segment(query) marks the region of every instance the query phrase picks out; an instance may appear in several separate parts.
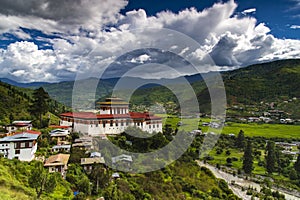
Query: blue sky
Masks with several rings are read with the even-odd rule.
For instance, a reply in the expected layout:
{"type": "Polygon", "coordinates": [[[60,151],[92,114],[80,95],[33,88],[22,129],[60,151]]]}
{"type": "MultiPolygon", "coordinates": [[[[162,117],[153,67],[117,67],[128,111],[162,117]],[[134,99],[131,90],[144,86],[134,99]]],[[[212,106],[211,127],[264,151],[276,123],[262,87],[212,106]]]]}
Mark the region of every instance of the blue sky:
{"type": "Polygon", "coordinates": [[[272,1],[250,0],[229,0],[223,1],[201,0],[179,0],[154,2],[149,0],[113,0],[109,1],[89,0],[68,1],[34,0],[20,1],[0,0],[0,76],[22,82],[44,81],[55,82],[74,79],[78,76],[82,77],[99,76],[111,66],[111,77],[118,76],[118,71],[130,71],[134,67],[157,62],[157,67],[144,67],[131,73],[132,76],[151,78],[171,78],[183,75],[188,75],[199,72],[230,70],[256,63],[266,62],[281,59],[300,58],[300,0],[278,0],[272,1]],[[196,72],[188,70],[187,61],[196,63],[196,72]],[[168,65],[172,70],[167,70],[161,65],[168,65]]]}
{"type": "MultiPolygon", "coordinates": [[[[236,11],[237,14],[242,12],[248,9],[254,8],[256,9],[255,13],[250,14],[257,19],[258,23],[262,22],[267,24],[270,28],[273,35],[280,38],[291,38],[300,39],[300,29],[292,29],[291,26],[300,24],[300,1],[296,1],[290,0],[264,0],[266,1],[258,0],[236,0],[238,7],[236,11]]],[[[130,10],[142,8],[145,9],[148,15],[156,15],[156,13],[166,10],[169,10],[173,12],[178,12],[186,8],[194,7],[200,10],[210,7],[217,1],[207,0],[182,0],[164,1],[160,1],[160,3],[153,3],[153,1],[147,0],[141,1],[137,0],[133,0],[128,2],[128,5],[120,12],[125,13],[130,10]]]]}

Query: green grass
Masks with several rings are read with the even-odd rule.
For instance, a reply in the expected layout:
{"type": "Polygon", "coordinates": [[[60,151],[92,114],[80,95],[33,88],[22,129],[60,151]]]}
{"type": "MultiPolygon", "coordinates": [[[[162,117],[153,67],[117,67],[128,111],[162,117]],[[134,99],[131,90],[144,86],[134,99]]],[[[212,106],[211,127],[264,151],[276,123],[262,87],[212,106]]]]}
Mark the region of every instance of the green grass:
{"type": "MultiPolygon", "coordinates": [[[[240,130],[243,130],[246,136],[252,137],[257,136],[262,136],[268,138],[275,138],[273,137],[283,138],[300,139],[300,125],[273,124],[264,124],[250,123],[246,124],[242,123],[227,122],[222,131],[223,134],[230,134],[232,133],[236,135],[238,134],[240,130]]],[[[203,122],[208,122],[212,119],[208,118],[193,118],[189,119],[181,119],[182,123],[181,129],[187,131],[191,131],[197,129],[197,125],[200,119],[200,125],[203,122]]],[[[175,129],[180,119],[175,116],[169,116],[167,119],[167,115],[161,114],[157,116],[163,117],[163,124],[170,124],[173,129],[175,129]]],[[[200,126],[203,132],[207,132],[209,127],[200,126]]],[[[213,131],[217,132],[220,130],[211,128],[209,131],[213,131]]]]}
{"type": "Polygon", "coordinates": [[[259,124],[253,123],[249,124],[233,123],[227,123],[227,126],[225,126],[222,132],[224,134],[228,134],[232,133],[237,135],[241,129],[242,130],[244,131],[246,136],[251,136],[249,137],[256,136],[261,136],[269,138],[276,137],[281,138],[285,138],[300,139],[300,126],[298,125],[294,125],[274,124],[259,124]]]}

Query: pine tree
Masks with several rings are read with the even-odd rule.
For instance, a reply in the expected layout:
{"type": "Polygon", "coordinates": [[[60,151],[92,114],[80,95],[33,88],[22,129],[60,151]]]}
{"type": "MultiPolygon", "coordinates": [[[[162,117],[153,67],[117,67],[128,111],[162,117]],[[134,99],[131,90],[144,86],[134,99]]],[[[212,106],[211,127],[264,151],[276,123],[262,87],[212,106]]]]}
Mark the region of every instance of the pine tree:
{"type": "Polygon", "coordinates": [[[235,142],[236,147],[240,148],[244,148],[245,144],[245,138],[243,130],[240,130],[240,131],[235,142]]]}
{"type": "Polygon", "coordinates": [[[266,149],[267,154],[266,159],[266,168],[268,173],[273,173],[275,171],[276,167],[276,156],[275,143],[272,141],[268,141],[266,149]]]}
{"type": "Polygon", "coordinates": [[[243,169],[246,174],[251,174],[251,173],[253,169],[253,160],[252,149],[252,145],[250,140],[248,140],[247,143],[244,153],[243,160],[243,169]]]}
{"type": "Polygon", "coordinates": [[[42,115],[46,114],[49,110],[49,104],[48,106],[49,97],[48,93],[41,87],[35,90],[34,89],[33,97],[33,101],[30,109],[29,110],[31,114],[38,118],[39,118],[40,122],[40,127],[42,127],[42,115]]]}
{"type": "Polygon", "coordinates": [[[294,165],[294,169],[300,174],[300,155],[299,153],[296,161],[294,165]]]}

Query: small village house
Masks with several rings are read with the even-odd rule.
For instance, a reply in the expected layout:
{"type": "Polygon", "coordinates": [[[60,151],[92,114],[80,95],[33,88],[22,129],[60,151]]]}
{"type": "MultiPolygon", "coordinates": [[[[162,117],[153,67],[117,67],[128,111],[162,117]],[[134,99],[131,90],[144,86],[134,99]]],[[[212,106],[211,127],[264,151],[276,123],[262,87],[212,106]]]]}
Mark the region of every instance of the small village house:
{"type": "Polygon", "coordinates": [[[118,169],[130,169],[131,165],[133,161],[132,156],[124,154],[121,154],[121,155],[113,157],[112,158],[112,164],[113,168],[118,169]]]}
{"type": "Polygon", "coordinates": [[[45,167],[49,170],[50,173],[57,172],[58,172],[63,176],[61,177],[65,178],[68,167],[68,162],[70,155],[71,154],[56,154],[58,155],[53,155],[46,159],[44,166],[45,167]]]}
{"type": "Polygon", "coordinates": [[[51,140],[56,140],[57,144],[57,145],[68,144],[69,144],[70,134],[69,130],[65,129],[55,129],[53,130],[49,133],[50,135],[51,140]]]}
{"type": "Polygon", "coordinates": [[[24,131],[31,130],[32,128],[32,121],[26,120],[21,120],[17,121],[14,121],[9,125],[6,126],[6,129],[8,133],[19,131],[24,131]]]}
{"type": "Polygon", "coordinates": [[[0,139],[0,153],[6,158],[11,159],[15,158],[20,160],[23,161],[31,161],[35,158],[35,154],[37,150],[37,140],[41,132],[37,131],[27,130],[22,132],[16,133],[13,135],[5,137],[0,139]]]}

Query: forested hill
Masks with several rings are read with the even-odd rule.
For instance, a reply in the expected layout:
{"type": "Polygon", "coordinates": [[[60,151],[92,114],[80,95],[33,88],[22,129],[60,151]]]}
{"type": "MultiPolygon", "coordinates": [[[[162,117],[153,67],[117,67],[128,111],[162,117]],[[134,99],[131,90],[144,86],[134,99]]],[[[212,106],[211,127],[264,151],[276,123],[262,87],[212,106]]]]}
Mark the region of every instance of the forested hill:
{"type": "MultiPolygon", "coordinates": [[[[283,60],[260,64],[253,65],[235,70],[221,73],[223,78],[227,97],[227,102],[229,106],[236,104],[246,104],[251,105],[260,104],[261,101],[268,102],[289,100],[294,97],[300,98],[300,91],[299,87],[300,83],[300,59],[294,59],[292,60],[283,60]]],[[[177,100],[171,91],[164,87],[159,86],[151,88],[140,89],[135,92],[131,103],[137,105],[145,103],[148,106],[156,102],[160,103],[164,103],[177,100]]],[[[205,112],[209,112],[210,108],[210,95],[208,89],[203,81],[201,80],[191,83],[198,98],[200,109],[205,112]]],[[[293,106],[288,110],[294,110],[298,105],[289,104],[293,106]]],[[[184,104],[188,106],[191,100],[187,100],[184,104]]],[[[188,99],[192,97],[185,97],[188,99]]]]}
{"type": "MultiPolygon", "coordinates": [[[[260,104],[261,101],[268,102],[276,102],[288,100],[294,97],[300,98],[300,91],[299,87],[300,83],[300,59],[293,59],[289,60],[282,60],[266,63],[253,65],[235,70],[232,71],[222,72],[222,75],[226,92],[228,106],[236,104],[240,104],[255,105],[260,104]]],[[[208,89],[204,87],[204,83],[201,81],[193,83],[193,87],[197,95],[200,107],[203,111],[209,112],[210,106],[210,97],[208,89]],[[202,84],[202,88],[198,86],[202,84]]],[[[299,107],[299,103],[291,104],[289,110],[294,110],[299,107]]],[[[187,106],[189,101],[185,102],[187,106]]]]}
{"type": "Polygon", "coordinates": [[[279,98],[287,98],[300,97],[300,91],[299,87],[300,83],[300,59],[295,59],[291,60],[284,60],[261,64],[254,65],[236,70],[228,72],[223,72],[223,77],[226,89],[227,97],[231,100],[236,101],[242,103],[253,103],[263,101],[270,101],[275,100],[279,98]]]}
{"type": "MultiPolygon", "coordinates": [[[[30,89],[16,87],[6,83],[4,83],[0,81],[0,124],[4,125],[9,123],[14,120],[31,120],[35,119],[31,115],[29,111],[32,103],[32,95],[34,90],[30,89]]],[[[58,114],[64,110],[65,108],[63,105],[56,101],[50,98],[48,102],[49,106],[49,111],[54,114],[58,114]]]]}

